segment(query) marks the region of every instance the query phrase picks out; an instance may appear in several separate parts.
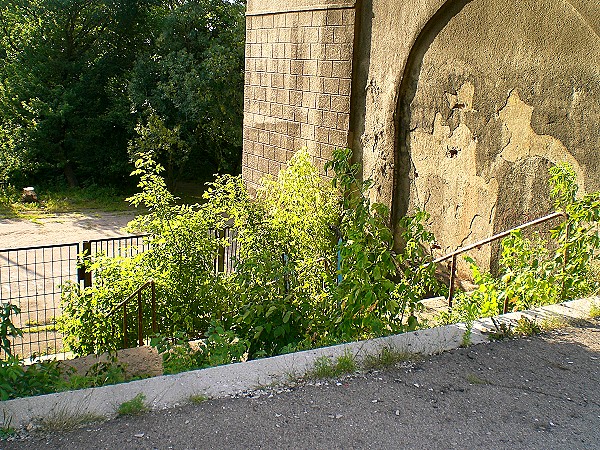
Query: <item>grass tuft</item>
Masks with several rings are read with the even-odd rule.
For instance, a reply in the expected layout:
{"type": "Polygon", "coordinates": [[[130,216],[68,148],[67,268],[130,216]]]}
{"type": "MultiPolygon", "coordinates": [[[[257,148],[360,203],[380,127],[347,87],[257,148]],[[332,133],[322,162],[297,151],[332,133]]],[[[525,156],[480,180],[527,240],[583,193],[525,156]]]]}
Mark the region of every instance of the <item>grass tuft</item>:
{"type": "Polygon", "coordinates": [[[475,385],[483,385],[490,384],[489,381],[483,379],[474,374],[467,374],[466,379],[470,384],[475,385]]]}
{"type": "Polygon", "coordinates": [[[85,424],[102,421],[106,419],[104,417],[91,413],[82,413],[69,410],[66,406],[61,408],[56,409],[50,416],[46,417],[41,420],[41,429],[46,432],[59,432],[73,430],[85,424]]]}
{"type": "Polygon", "coordinates": [[[149,411],[149,406],[145,403],[146,397],[144,394],[140,393],[130,400],[126,401],[119,405],[117,410],[117,414],[122,416],[131,415],[137,415],[149,411]]]}
{"type": "Polygon", "coordinates": [[[362,365],[364,369],[368,370],[387,367],[390,367],[400,362],[407,361],[414,358],[415,355],[405,352],[399,352],[390,347],[383,347],[380,352],[374,355],[367,355],[364,359],[362,365]]]}
{"type": "Polygon", "coordinates": [[[357,369],[357,365],[354,357],[350,352],[346,352],[334,360],[326,356],[319,357],[315,361],[314,368],[307,373],[307,377],[313,379],[333,378],[345,374],[354,373],[357,369]]]}
{"type": "Polygon", "coordinates": [[[189,397],[189,402],[196,405],[200,404],[208,400],[208,397],[204,395],[200,394],[194,394],[189,397]]]}

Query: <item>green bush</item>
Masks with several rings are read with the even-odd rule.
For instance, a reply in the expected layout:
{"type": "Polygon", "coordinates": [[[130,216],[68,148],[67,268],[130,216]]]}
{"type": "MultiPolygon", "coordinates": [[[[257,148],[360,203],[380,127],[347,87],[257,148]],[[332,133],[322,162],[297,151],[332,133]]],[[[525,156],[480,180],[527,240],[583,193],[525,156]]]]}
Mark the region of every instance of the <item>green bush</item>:
{"type": "Polygon", "coordinates": [[[488,317],[501,314],[506,304],[508,311],[522,310],[581,297],[597,291],[600,285],[597,277],[593,276],[593,262],[599,259],[600,240],[598,232],[598,221],[600,217],[600,193],[587,194],[577,198],[576,175],[570,166],[562,164],[550,169],[550,187],[556,210],[565,213],[566,219],[550,231],[551,241],[544,240],[537,233],[531,238],[526,238],[521,231],[515,231],[502,241],[502,250],[497,277],[482,271],[473,259],[467,257],[477,289],[473,292],[458,294],[452,314],[441,317],[444,322],[464,321],[469,322],[479,317],[488,317]]]}
{"type": "Polygon", "coordinates": [[[330,329],[343,340],[371,337],[415,329],[418,325],[415,313],[426,293],[439,289],[435,276],[435,266],[426,264],[432,260],[428,250],[434,241],[434,235],[427,231],[424,225],[429,217],[425,211],[417,211],[414,216],[408,216],[402,219],[399,225],[404,248],[398,255],[393,251],[394,239],[389,227],[390,217],[388,208],[384,205],[370,202],[368,196],[371,180],[359,181],[357,177],[359,166],[350,164],[351,150],[341,149],[335,151],[333,161],[327,165],[335,171],[334,185],[340,189],[341,215],[337,226],[339,265],[338,276],[339,284],[334,291],[334,299],[330,329]]]}
{"type": "Polygon", "coordinates": [[[55,392],[56,387],[60,385],[62,373],[57,361],[50,361],[40,362],[27,366],[23,366],[21,361],[17,358],[12,356],[7,359],[0,361],[0,400],[5,400],[22,397],[45,394],[55,392]]]}
{"type": "MultiPolygon", "coordinates": [[[[337,150],[329,167],[336,173],[332,184],[321,178],[306,150],[297,153],[276,178],[267,177],[253,199],[240,176],[221,176],[207,186],[202,205],[178,205],[160,175],[162,168],[149,157],[141,154],[135,175],[141,175],[140,192],[130,199],[134,205],[143,204],[150,212],[130,223],[130,229],[150,233],[148,250],[132,258],[91,258],[95,286],[81,290],[75,285],[65,286],[63,297],[65,316],[58,323],[70,348],[80,354],[115,350],[120,344],[113,336],[122,329],[122,315],[120,311],[110,317],[106,314],[149,278],[156,282],[159,335],[154,341],[163,354],[168,372],[288,352],[337,342],[410,330],[417,326],[416,312],[425,293],[436,289],[433,266],[427,265],[431,259],[427,248],[434,238],[423,226],[429,216],[420,211],[400,223],[403,242],[403,252],[394,253],[387,208],[368,200],[369,181],[362,183],[357,180],[358,166],[349,164],[350,150],[337,150]],[[215,273],[214,263],[219,247],[230,244],[222,237],[225,227],[235,229],[237,248],[234,273],[215,273]],[[200,338],[202,348],[194,353],[185,342],[200,338]]],[[[144,322],[150,324],[150,310],[145,305],[144,322]]]]}

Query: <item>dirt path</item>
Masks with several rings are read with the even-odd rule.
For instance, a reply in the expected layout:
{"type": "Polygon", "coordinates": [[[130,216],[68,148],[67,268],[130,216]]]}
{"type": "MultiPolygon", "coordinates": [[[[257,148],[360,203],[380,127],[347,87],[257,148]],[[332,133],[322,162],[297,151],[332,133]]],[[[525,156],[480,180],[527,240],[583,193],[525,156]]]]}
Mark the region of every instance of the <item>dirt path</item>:
{"type": "Polygon", "coordinates": [[[123,229],[134,216],[134,212],[129,211],[121,212],[107,212],[90,211],[78,213],[53,214],[35,220],[17,219],[0,219],[0,249],[14,248],[41,245],[80,242],[84,240],[118,236],[126,234],[123,229]]]}

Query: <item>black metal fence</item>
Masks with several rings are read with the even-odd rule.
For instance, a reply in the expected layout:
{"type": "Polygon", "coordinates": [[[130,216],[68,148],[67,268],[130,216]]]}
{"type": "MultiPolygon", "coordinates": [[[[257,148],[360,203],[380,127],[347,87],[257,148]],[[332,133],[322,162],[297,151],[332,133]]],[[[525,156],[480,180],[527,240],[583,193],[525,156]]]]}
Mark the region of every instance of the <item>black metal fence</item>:
{"type": "MultiPolygon", "coordinates": [[[[57,331],[56,320],[61,314],[61,286],[68,282],[79,283],[83,286],[91,286],[93,282],[91,274],[80,264],[81,258],[101,254],[111,257],[120,256],[132,256],[148,249],[147,234],[90,240],[76,243],[5,249],[0,249],[0,304],[12,303],[18,306],[22,312],[13,318],[13,323],[23,331],[23,336],[12,339],[12,353],[22,358],[28,358],[34,355],[45,355],[64,354],[62,335],[57,331]]],[[[227,240],[230,244],[221,248],[215,258],[215,272],[233,273],[237,246],[234,229],[227,228],[219,232],[215,232],[215,236],[227,240]]],[[[0,351],[0,359],[4,356],[0,351]]]]}
{"type": "Polygon", "coordinates": [[[102,253],[108,256],[130,256],[146,249],[147,244],[143,236],[127,236],[92,240],[76,243],[5,249],[0,249],[0,303],[4,304],[9,303],[17,305],[22,313],[13,317],[13,323],[23,331],[23,335],[12,339],[12,353],[22,358],[27,358],[33,355],[57,354],[63,352],[62,336],[56,329],[56,320],[61,314],[61,286],[68,282],[84,282],[84,285],[91,285],[91,275],[77,266],[82,254],[93,255],[102,253]]]}

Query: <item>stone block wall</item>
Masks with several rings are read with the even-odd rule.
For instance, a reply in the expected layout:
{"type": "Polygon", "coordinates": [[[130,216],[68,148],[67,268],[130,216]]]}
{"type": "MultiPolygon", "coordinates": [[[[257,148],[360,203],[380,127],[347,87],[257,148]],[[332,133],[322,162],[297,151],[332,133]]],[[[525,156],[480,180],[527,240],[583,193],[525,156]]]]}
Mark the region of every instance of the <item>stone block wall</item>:
{"type": "Polygon", "coordinates": [[[323,171],[323,166],[331,157],[333,148],[349,146],[350,103],[355,15],[353,2],[315,6],[308,8],[283,0],[277,4],[267,5],[268,9],[261,10],[257,3],[249,2],[247,11],[244,140],[242,172],[248,186],[251,190],[256,188],[261,177],[267,174],[277,175],[298,148],[307,147],[316,165],[323,171]]]}

